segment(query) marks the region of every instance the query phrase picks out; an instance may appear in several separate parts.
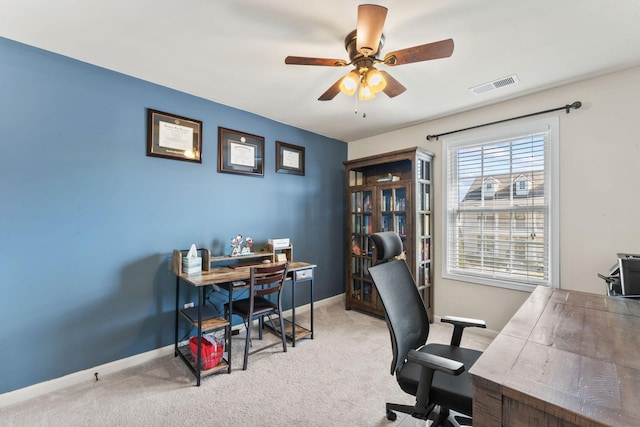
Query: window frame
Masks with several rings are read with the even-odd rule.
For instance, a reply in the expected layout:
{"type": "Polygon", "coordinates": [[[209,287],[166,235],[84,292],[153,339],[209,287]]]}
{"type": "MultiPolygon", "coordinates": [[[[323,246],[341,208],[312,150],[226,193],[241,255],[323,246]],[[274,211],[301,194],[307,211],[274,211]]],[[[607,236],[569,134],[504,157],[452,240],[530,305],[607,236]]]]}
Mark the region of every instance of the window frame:
{"type": "Polygon", "coordinates": [[[559,225],[560,202],[559,197],[560,178],[559,169],[560,152],[559,143],[559,116],[551,116],[540,119],[523,121],[508,125],[493,126],[488,129],[475,130],[466,132],[462,135],[444,137],[442,145],[442,175],[443,189],[441,198],[442,238],[443,253],[441,270],[443,278],[483,285],[530,292],[540,285],[555,288],[559,288],[560,270],[560,259],[559,250],[560,246],[559,225]],[[451,271],[449,267],[449,182],[448,178],[450,155],[450,150],[466,146],[481,145],[489,144],[495,141],[511,138],[515,139],[521,136],[542,131],[548,131],[547,143],[545,147],[545,187],[548,194],[549,235],[547,241],[549,257],[548,273],[548,280],[534,283],[525,283],[521,281],[502,279],[495,279],[471,272],[451,271]]]}

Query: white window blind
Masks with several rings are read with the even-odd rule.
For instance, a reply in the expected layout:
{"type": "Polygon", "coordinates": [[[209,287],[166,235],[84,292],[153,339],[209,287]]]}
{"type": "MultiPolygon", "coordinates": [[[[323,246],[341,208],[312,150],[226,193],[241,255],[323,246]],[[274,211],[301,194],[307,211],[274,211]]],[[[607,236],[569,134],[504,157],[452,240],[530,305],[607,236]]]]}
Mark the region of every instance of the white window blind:
{"type": "Polygon", "coordinates": [[[556,235],[557,211],[554,199],[556,174],[552,173],[557,141],[553,150],[552,140],[557,139],[557,118],[485,132],[478,132],[459,139],[445,140],[446,158],[446,208],[444,229],[446,234],[444,274],[458,279],[521,289],[537,285],[551,285],[557,278],[556,235]]]}

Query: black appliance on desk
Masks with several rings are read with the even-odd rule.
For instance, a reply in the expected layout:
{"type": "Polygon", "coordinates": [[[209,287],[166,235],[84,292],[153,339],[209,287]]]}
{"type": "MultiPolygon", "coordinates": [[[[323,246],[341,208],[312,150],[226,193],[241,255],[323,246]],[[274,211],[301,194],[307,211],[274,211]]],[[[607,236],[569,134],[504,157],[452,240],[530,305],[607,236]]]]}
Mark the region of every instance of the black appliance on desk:
{"type": "Polygon", "coordinates": [[[640,254],[629,254],[617,253],[617,262],[610,268],[608,276],[598,274],[607,284],[607,291],[609,296],[618,296],[627,297],[635,299],[640,299],[640,254]]]}

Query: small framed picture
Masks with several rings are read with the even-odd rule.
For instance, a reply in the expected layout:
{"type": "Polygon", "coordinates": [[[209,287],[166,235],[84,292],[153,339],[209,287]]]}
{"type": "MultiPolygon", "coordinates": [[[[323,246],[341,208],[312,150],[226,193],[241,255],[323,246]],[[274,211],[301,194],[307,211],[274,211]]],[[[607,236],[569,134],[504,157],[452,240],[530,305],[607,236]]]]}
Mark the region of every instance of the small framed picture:
{"type": "Polygon", "coordinates": [[[218,172],[264,176],[263,166],[264,152],[264,138],[262,137],[220,127],[219,128],[218,172]]]}
{"type": "Polygon", "coordinates": [[[201,121],[159,111],[148,109],[147,156],[166,158],[201,163],[202,141],[202,123],[201,121]]]}
{"type": "Polygon", "coordinates": [[[290,174],[301,175],[305,176],[305,148],[303,147],[290,144],[278,141],[276,141],[276,172],[290,174]]]}

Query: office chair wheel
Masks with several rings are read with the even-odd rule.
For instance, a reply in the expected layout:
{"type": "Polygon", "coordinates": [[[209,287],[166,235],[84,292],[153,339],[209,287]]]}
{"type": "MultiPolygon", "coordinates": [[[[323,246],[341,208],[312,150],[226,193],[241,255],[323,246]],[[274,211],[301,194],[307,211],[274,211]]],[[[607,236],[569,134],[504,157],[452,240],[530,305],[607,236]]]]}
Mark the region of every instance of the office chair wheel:
{"type": "Polygon", "coordinates": [[[387,419],[391,421],[395,421],[397,417],[397,414],[395,412],[388,410],[386,415],[387,419]]]}

